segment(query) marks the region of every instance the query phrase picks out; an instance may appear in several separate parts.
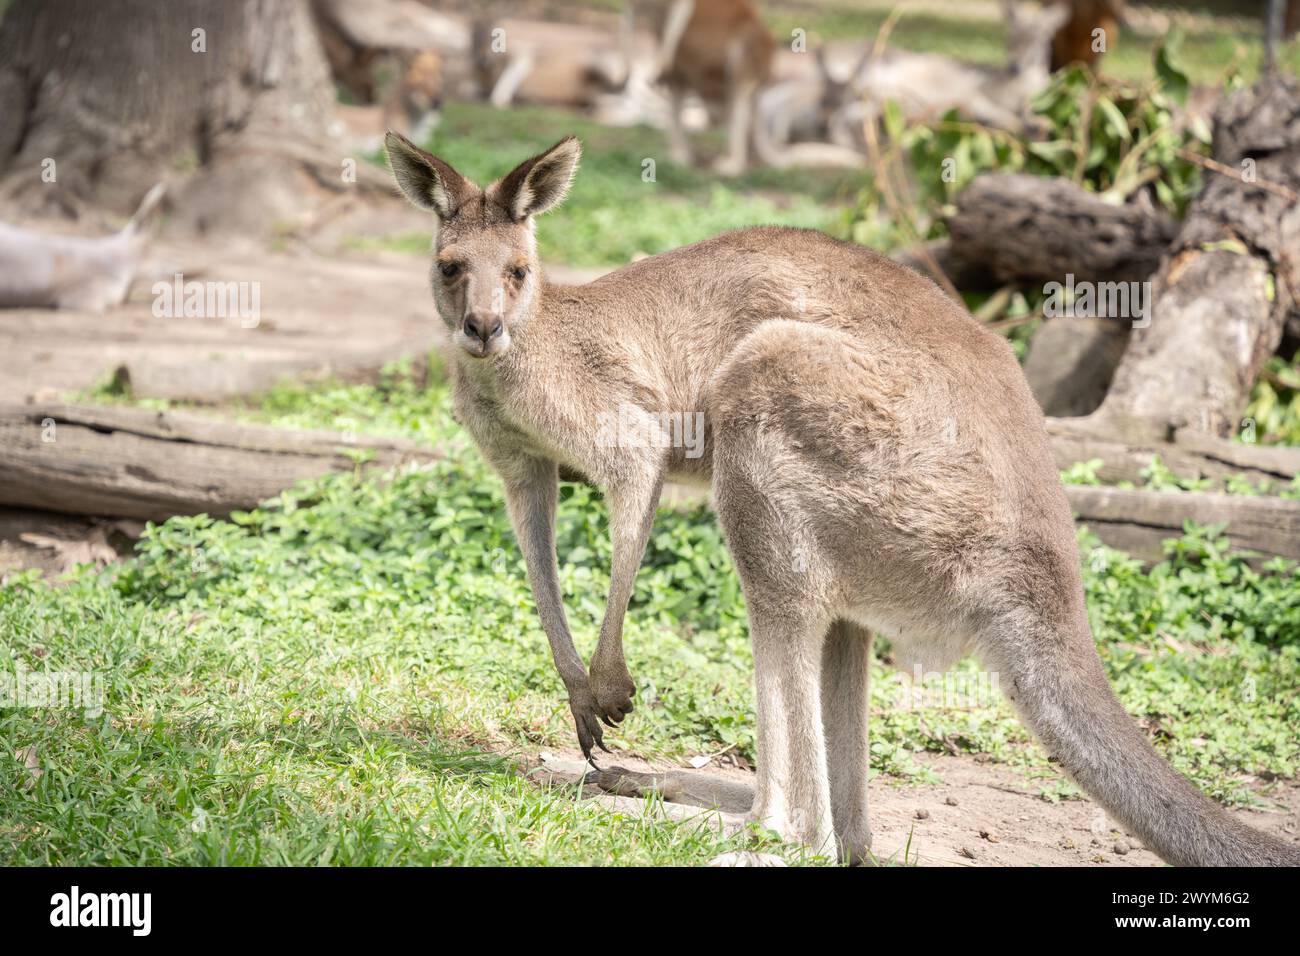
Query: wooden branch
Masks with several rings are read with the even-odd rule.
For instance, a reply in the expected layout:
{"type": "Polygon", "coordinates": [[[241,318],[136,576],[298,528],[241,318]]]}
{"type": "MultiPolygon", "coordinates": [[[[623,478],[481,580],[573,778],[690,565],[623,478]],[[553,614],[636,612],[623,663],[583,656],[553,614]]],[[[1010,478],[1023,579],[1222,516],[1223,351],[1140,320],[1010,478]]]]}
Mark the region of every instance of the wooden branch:
{"type": "Polygon", "coordinates": [[[950,239],[940,239],[927,241],[922,248],[911,246],[902,248],[891,254],[891,258],[937,281],[937,276],[931,272],[932,266],[937,266],[940,273],[946,276],[958,289],[966,291],[982,291],[998,288],[999,284],[983,263],[970,263],[953,255],[950,239]]]}
{"type": "Polygon", "coordinates": [[[539,765],[529,771],[528,776],[536,782],[557,785],[571,785],[580,782],[590,791],[632,798],[642,798],[655,795],[667,803],[719,810],[733,814],[746,814],[751,808],[754,794],[751,783],[697,770],[675,769],[640,771],[622,767],[594,768],[580,760],[560,758],[544,755],[539,765]]]}
{"type": "Polygon", "coordinates": [[[1190,520],[1202,525],[1227,523],[1225,533],[1235,548],[1300,560],[1300,502],[1272,497],[1258,497],[1212,493],[1166,492],[1085,486],[1067,486],[1067,496],[1079,522],[1085,524],[1106,544],[1147,562],[1159,561],[1163,556],[1162,541],[1183,535],[1184,522],[1190,520]]]}
{"type": "Polygon", "coordinates": [[[228,515],[232,510],[252,508],[302,479],[357,468],[354,452],[369,452],[375,467],[387,468],[409,461],[430,461],[439,456],[408,441],[354,436],[322,431],[300,431],[219,421],[188,413],[96,406],[9,406],[0,406],[0,443],[6,450],[0,461],[0,504],[25,506],[66,513],[162,520],[180,514],[228,515]]]}

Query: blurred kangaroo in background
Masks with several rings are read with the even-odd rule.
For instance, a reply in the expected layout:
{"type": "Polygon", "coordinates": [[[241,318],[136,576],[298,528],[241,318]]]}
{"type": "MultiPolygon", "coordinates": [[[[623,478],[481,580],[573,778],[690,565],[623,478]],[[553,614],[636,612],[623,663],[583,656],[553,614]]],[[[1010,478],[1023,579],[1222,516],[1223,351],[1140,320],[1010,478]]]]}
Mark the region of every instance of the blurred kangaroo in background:
{"type": "Polygon", "coordinates": [[[568,137],[484,189],[391,131],[387,151],[399,188],[439,220],[430,280],[437,310],[452,337],[455,411],[501,479],[541,620],[566,689],[583,753],[603,745],[601,723],[619,723],[632,711],[635,687],[624,662],[622,624],[665,478],[708,483],[747,599],[758,706],[758,776],[752,819],[819,851],[867,859],[868,677],[872,633],[887,635],[901,664],[938,670],[970,652],[986,663],[1030,727],[1085,790],[1167,861],[1177,864],[1298,864],[1300,850],[1238,823],[1160,758],[1110,689],[1089,629],[1072,516],[1049,448],[1043,420],[1010,347],[922,276],[869,250],[810,231],[772,227],[743,229],[634,263],[583,286],[547,283],[537,258],[533,219],[562,201],[579,166],[580,143],[568,137]],[[613,548],[610,593],[589,673],[584,667],[566,622],[554,545],[559,469],[580,473],[605,490],[613,548]],[[704,443],[685,442],[672,423],[703,414],[704,443]]]}
{"type": "Polygon", "coordinates": [[[934,119],[953,108],[979,123],[1017,132],[1025,127],[1030,99],[1049,84],[1053,37],[1072,15],[1071,6],[1060,0],[1044,7],[1004,0],[1002,9],[1006,30],[1006,64],[998,67],[964,62],[939,54],[888,48],[878,56],[869,56],[849,80],[849,87],[863,97],[867,115],[876,116],[888,102],[895,102],[908,119],[934,119]]]}
{"type": "Polygon", "coordinates": [[[443,76],[441,55],[434,49],[407,53],[399,58],[397,74],[383,101],[383,118],[388,129],[400,124],[415,141],[426,141],[437,127],[441,118],[443,76]]]}
{"type": "Polygon", "coordinates": [[[1117,38],[1124,13],[1124,0],[1069,0],[1070,16],[1052,36],[1050,69],[1054,72],[1074,63],[1080,63],[1094,69],[1101,56],[1112,47],[1117,38]]]}
{"type": "Polygon", "coordinates": [[[720,173],[736,175],[746,167],[752,142],[756,96],[771,74],[775,43],[750,0],[629,0],[629,11],[633,17],[642,12],[648,17],[659,44],[659,79],[669,92],[669,156],[675,163],[690,164],[692,152],[682,124],[682,111],[686,94],[695,93],[711,108],[724,107],[728,131],[728,152],[715,166],[720,173]]]}

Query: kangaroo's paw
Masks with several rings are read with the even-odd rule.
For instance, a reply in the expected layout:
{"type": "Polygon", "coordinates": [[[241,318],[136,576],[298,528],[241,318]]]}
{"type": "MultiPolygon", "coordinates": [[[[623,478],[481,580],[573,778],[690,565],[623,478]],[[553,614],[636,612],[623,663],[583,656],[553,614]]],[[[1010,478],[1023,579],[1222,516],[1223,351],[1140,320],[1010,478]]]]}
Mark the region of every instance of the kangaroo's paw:
{"type": "Polygon", "coordinates": [[[604,666],[598,661],[593,661],[590,677],[590,684],[600,718],[609,726],[619,723],[634,710],[634,698],[636,687],[622,662],[616,665],[604,666]]]}
{"type": "Polygon", "coordinates": [[[837,841],[840,859],[854,866],[875,866],[878,862],[871,850],[871,842],[869,834],[865,840],[856,837],[848,841],[840,837],[837,841]]]}
{"type": "Polygon", "coordinates": [[[755,807],[747,816],[748,823],[774,832],[788,843],[803,845],[817,855],[837,859],[838,852],[837,841],[832,831],[829,813],[820,815],[807,811],[792,809],[772,813],[755,807]]]}
{"type": "Polygon", "coordinates": [[[728,177],[733,177],[738,176],[744,173],[747,167],[746,160],[728,155],[718,159],[713,165],[713,169],[717,174],[728,177]]]}

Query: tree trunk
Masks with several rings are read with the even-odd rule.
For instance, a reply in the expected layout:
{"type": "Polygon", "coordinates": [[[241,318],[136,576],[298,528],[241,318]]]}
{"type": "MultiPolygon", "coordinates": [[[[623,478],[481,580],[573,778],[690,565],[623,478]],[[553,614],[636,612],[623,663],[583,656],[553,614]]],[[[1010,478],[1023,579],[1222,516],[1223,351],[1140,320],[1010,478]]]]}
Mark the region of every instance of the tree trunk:
{"type": "Polygon", "coordinates": [[[1262,363],[1277,349],[1288,313],[1295,308],[1300,286],[1300,215],[1296,191],[1300,189],[1300,98],[1294,78],[1273,76],[1229,98],[1216,116],[1215,158],[1225,172],[1211,172],[1205,189],[1189,209],[1184,225],[1152,281],[1150,325],[1135,331],[1103,406],[1087,421],[1089,430],[1135,440],[1163,439],[1184,427],[1223,437],[1234,431],[1262,363]]]}
{"type": "Polygon", "coordinates": [[[320,199],[318,185],[343,188],[340,151],[329,136],[334,94],[306,0],[13,0],[0,27],[0,194],[27,212],[77,214],[87,203],[126,214],[155,181],[197,171],[176,202],[183,224],[202,230],[215,227],[263,232],[268,226],[295,218],[320,199]]]}

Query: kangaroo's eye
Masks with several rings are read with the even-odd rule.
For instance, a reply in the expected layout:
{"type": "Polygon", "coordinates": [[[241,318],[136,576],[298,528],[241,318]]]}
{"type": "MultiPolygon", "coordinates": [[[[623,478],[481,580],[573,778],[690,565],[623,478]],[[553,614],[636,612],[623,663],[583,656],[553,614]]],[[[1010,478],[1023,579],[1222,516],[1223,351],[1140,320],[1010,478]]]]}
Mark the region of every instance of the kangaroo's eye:
{"type": "Polygon", "coordinates": [[[527,269],[522,266],[514,266],[511,271],[511,276],[517,281],[522,281],[525,277],[527,273],[527,269]]]}
{"type": "Polygon", "coordinates": [[[440,272],[443,277],[449,279],[456,277],[460,271],[460,264],[453,262],[450,262],[440,265],[440,272]]]}

